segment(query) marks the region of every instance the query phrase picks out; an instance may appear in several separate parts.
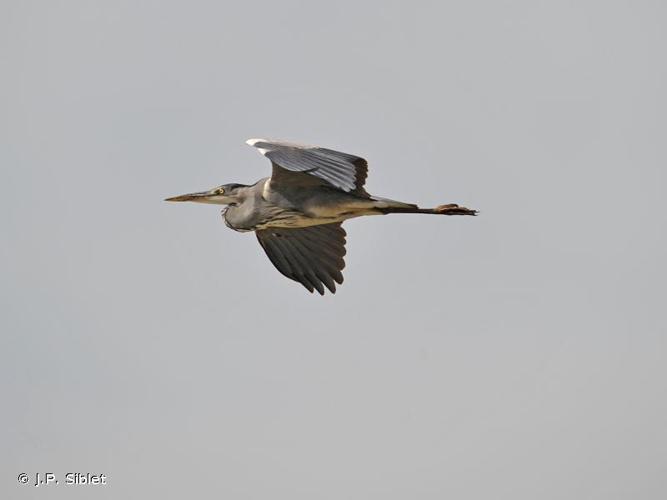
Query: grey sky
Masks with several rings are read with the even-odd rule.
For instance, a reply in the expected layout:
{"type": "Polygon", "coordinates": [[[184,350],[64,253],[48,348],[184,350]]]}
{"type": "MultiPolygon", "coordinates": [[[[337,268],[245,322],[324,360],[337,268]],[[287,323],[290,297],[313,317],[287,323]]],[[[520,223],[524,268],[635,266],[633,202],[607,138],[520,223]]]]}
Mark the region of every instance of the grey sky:
{"type": "Polygon", "coordinates": [[[182,498],[187,495],[234,499],[663,499],[667,494],[667,391],[665,297],[667,118],[666,5],[659,1],[304,2],[11,1],[0,2],[0,196],[1,392],[1,498],[182,498]],[[457,201],[482,212],[479,218],[388,216],[349,221],[346,281],[335,296],[315,297],[277,273],[251,234],[237,234],[224,227],[217,207],[163,204],[164,197],[232,182],[251,182],[269,174],[269,164],[243,141],[264,136],[314,143],[362,155],[370,161],[368,188],[371,193],[426,205],[457,201]],[[19,472],[78,472],[107,473],[108,487],[50,486],[48,491],[17,483],[19,472]]]}

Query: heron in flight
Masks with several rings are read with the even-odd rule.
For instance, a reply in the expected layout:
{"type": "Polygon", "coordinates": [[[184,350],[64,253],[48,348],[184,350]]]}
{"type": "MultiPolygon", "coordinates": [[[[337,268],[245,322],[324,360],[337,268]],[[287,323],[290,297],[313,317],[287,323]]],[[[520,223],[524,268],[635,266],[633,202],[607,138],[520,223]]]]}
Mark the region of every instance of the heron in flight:
{"type": "Polygon", "coordinates": [[[164,200],[174,202],[193,202],[226,205],[222,212],[226,225],[237,232],[254,231],[260,244],[275,267],[285,276],[301,284],[312,293],[315,289],[323,296],[326,288],[335,294],[337,283],[342,285],[346,237],[342,224],[347,219],[363,216],[402,213],[475,216],[478,212],[455,204],[440,205],[434,208],[421,208],[417,205],[369,195],[364,188],[368,168],[366,160],[357,156],[321,147],[266,139],[252,139],[245,141],[272,162],[272,175],[251,185],[225,184],[206,191],[172,197],[164,200]]]}

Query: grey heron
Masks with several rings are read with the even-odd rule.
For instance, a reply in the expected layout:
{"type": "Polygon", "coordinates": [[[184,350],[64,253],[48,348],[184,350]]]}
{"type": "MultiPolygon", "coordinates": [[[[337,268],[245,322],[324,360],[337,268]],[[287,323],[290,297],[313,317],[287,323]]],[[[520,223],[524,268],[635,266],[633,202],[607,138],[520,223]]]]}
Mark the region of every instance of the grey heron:
{"type": "Polygon", "coordinates": [[[237,232],[254,231],[259,242],[273,265],[285,276],[301,284],[312,293],[315,289],[323,296],[326,288],[333,294],[337,283],[342,285],[346,237],[342,224],[345,220],[359,216],[404,213],[447,215],[476,215],[477,211],[454,204],[441,205],[434,208],[421,208],[416,205],[370,195],[364,188],[368,168],[366,159],[354,155],[316,146],[265,139],[251,139],[246,142],[271,161],[272,173],[270,177],[261,179],[252,185],[226,184],[204,191],[167,198],[171,202],[191,202],[226,205],[222,212],[226,225],[237,232]]]}

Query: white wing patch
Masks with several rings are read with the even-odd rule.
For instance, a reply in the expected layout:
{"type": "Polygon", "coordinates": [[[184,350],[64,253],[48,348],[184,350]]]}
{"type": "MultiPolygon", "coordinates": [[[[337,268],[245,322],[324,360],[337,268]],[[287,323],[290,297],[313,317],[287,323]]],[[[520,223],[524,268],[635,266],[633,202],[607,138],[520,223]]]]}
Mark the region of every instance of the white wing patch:
{"type": "MultiPolygon", "coordinates": [[[[246,141],[246,145],[247,144],[254,147],[256,146],[254,145],[260,142],[269,142],[268,140],[259,138],[251,138],[246,141]]],[[[270,150],[261,148],[257,148],[262,155],[266,155],[266,153],[270,150]]]]}

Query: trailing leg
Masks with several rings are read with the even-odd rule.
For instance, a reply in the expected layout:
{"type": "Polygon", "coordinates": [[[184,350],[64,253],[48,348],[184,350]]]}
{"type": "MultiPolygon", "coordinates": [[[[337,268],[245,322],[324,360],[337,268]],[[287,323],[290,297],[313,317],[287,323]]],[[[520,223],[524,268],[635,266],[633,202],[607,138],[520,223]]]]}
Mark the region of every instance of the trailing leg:
{"type": "Polygon", "coordinates": [[[441,215],[462,215],[477,216],[478,211],[462,207],[456,204],[448,204],[444,205],[441,205],[434,208],[420,208],[416,206],[408,206],[392,207],[378,208],[378,210],[384,214],[397,213],[417,213],[441,215]]]}

